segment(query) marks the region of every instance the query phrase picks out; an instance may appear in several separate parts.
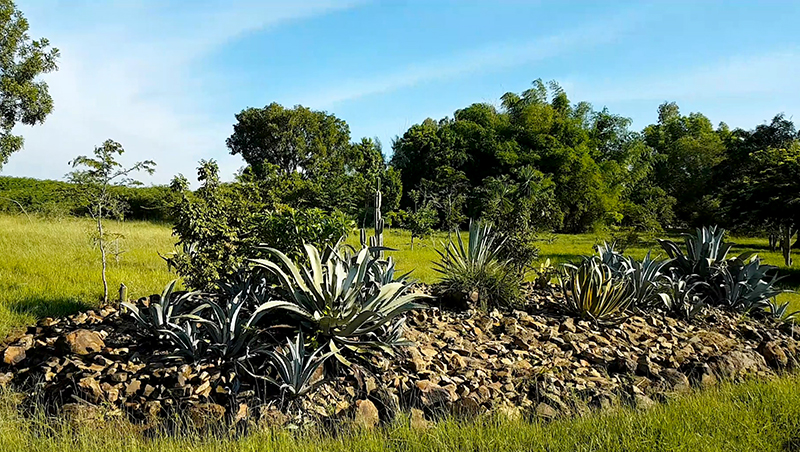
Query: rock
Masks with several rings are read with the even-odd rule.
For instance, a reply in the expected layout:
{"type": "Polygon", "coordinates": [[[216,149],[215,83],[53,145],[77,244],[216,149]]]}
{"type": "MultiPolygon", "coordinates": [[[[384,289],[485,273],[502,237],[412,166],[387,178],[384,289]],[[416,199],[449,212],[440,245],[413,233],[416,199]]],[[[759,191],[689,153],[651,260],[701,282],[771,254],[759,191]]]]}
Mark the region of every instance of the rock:
{"type": "Polygon", "coordinates": [[[85,377],[78,382],[78,386],[84,390],[84,392],[89,393],[95,401],[99,401],[104,395],[103,391],[100,385],[97,380],[92,377],[85,377]]]}
{"type": "Polygon", "coordinates": [[[622,356],[615,359],[612,363],[609,369],[609,373],[620,374],[632,374],[636,371],[637,367],[637,362],[631,358],[626,356],[622,356]]]}
{"type": "Polygon", "coordinates": [[[670,368],[662,371],[660,374],[669,385],[673,391],[681,393],[687,392],[691,390],[689,379],[682,373],[676,369],[670,368]]]}
{"type": "Polygon", "coordinates": [[[14,374],[10,372],[6,372],[8,373],[4,373],[0,374],[0,388],[4,388],[13,380],[14,374]]]}
{"type": "Polygon", "coordinates": [[[635,408],[642,409],[647,409],[651,408],[657,404],[649,397],[643,394],[634,394],[633,399],[633,404],[635,408]]]}
{"type": "Polygon", "coordinates": [[[410,424],[412,429],[419,430],[426,430],[429,426],[428,422],[425,418],[422,410],[415,408],[411,408],[410,424]]]}
{"type": "Polygon", "coordinates": [[[574,333],[576,332],[576,328],[574,323],[574,319],[571,317],[569,317],[563,321],[560,326],[559,329],[560,332],[567,332],[574,333]]]}
{"type": "Polygon", "coordinates": [[[768,365],[773,368],[780,369],[785,369],[789,361],[787,356],[784,351],[776,341],[769,341],[761,344],[758,351],[763,355],[768,365]]]}
{"type": "Polygon", "coordinates": [[[21,362],[26,358],[26,350],[24,346],[12,346],[7,347],[3,354],[3,362],[8,365],[15,366],[21,362]]]}
{"type": "Polygon", "coordinates": [[[234,415],[233,422],[235,424],[247,419],[249,415],[249,406],[245,403],[240,403],[237,410],[236,414],[234,415]]]}
{"type": "Polygon", "coordinates": [[[424,407],[431,407],[444,405],[451,401],[451,393],[447,390],[436,384],[435,384],[428,380],[421,380],[416,382],[416,387],[418,391],[419,400],[424,407]]]}
{"type": "Polygon", "coordinates": [[[100,352],[105,346],[105,345],[99,333],[84,329],[78,329],[67,334],[58,339],[58,346],[64,351],[80,355],[85,355],[100,352]]]}
{"type": "Polygon", "coordinates": [[[83,403],[68,403],[63,406],[61,411],[70,424],[75,427],[79,427],[93,424],[101,420],[103,416],[98,407],[97,407],[83,403]]]}
{"type": "Polygon", "coordinates": [[[552,419],[558,417],[558,412],[552,407],[546,403],[541,402],[535,407],[535,412],[536,416],[546,419],[552,419]]]}
{"type": "Polygon", "coordinates": [[[356,403],[356,409],[354,419],[354,424],[363,428],[371,429],[377,426],[380,420],[378,410],[374,403],[369,400],[358,400],[356,403]]]}
{"type": "Polygon", "coordinates": [[[125,392],[126,396],[130,397],[131,396],[136,394],[141,388],[141,381],[136,379],[133,379],[126,387],[125,392]]]}
{"type": "Polygon", "coordinates": [[[509,403],[503,403],[495,410],[499,415],[504,417],[509,420],[513,421],[517,421],[522,419],[522,412],[520,408],[516,406],[509,403]]]}
{"type": "Polygon", "coordinates": [[[196,428],[201,428],[215,422],[222,420],[225,414],[225,408],[221,405],[214,403],[203,403],[201,404],[197,404],[191,405],[188,409],[189,417],[196,428]]]}
{"type": "Polygon", "coordinates": [[[480,413],[481,409],[480,404],[474,399],[476,398],[469,396],[471,397],[463,397],[456,401],[453,407],[453,411],[454,415],[461,417],[467,418],[471,418],[476,416],[480,413]]]}
{"type": "Polygon", "coordinates": [[[712,366],[718,375],[723,377],[733,379],[750,374],[754,374],[767,368],[766,363],[763,356],[752,351],[745,351],[735,350],[722,355],[716,363],[712,366]]]}

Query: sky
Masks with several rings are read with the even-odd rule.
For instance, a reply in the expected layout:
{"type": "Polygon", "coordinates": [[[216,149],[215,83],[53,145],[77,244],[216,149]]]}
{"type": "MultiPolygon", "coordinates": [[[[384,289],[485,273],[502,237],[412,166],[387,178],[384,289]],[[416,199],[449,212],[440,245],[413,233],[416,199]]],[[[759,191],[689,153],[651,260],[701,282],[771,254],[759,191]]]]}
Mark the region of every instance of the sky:
{"type": "Polygon", "coordinates": [[[634,130],[655,122],[659,103],[675,100],[684,113],[701,112],[717,123],[750,129],[780,113],[800,118],[800,34],[795,31],[800,18],[800,1],[665,1],[381,0],[118,0],[17,0],[17,5],[29,20],[31,38],[45,37],[60,50],[59,71],[44,76],[54,100],[54,111],[41,126],[15,128],[25,139],[25,149],[10,156],[0,175],[60,179],[70,170],[68,162],[77,155],[85,155],[110,137],[124,146],[123,164],[150,159],[158,163],[155,175],[138,177],[147,184],[164,184],[180,172],[193,182],[200,159],[215,159],[227,181],[245,164],[239,156],[231,156],[225,145],[239,111],[276,102],[286,106],[301,105],[333,114],[349,123],[352,141],[377,136],[390,156],[392,139],[428,117],[439,119],[475,102],[498,104],[503,93],[524,91],[538,78],[560,82],[572,102],[585,101],[632,119],[634,130]]]}

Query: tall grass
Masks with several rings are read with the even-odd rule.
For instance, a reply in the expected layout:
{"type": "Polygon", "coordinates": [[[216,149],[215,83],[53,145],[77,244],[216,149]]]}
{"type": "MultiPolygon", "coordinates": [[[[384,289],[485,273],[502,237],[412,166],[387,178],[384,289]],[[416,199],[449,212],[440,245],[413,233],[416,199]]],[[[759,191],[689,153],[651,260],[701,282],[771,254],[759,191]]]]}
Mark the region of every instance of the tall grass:
{"type": "Polygon", "coordinates": [[[787,376],[775,380],[729,385],[681,397],[646,411],[629,408],[619,408],[578,418],[547,423],[499,418],[464,421],[444,420],[423,431],[411,429],[407,418],[373,431],[349,430],[334,432],[293,433],[288,431],[257,430],[238,438],[227,434],[185,433],[175,436],[155,434],[152,439],[140,433],[136,426],[112,419],[110,424],[91,422],[71,427],[62,422],[22,418],[8,401],[0,409],[0,450],[7,452],[65,451],[72,452],[126,451],[130,452],[215,451],[288,451],[309,452],[338,451],[443,451],[687,451],[800,451],[800,376],[787,376]]]}
{"type": "MultiPolygon", "coordinates": [[[[45,219],[34,217],[0,215],[0,333],[4,334],[14,327],[30,323],[37,317],[61,315],[74,312],[78,309],[97,304],[102,296],[100,257],[99,249],[92,242],[93,223],[89,220],[69,217],[61,219],[45,219]]],[[[131,297],[160,293],[166,283],[176,277],[168,272],[165,262],[156,253],[172,251],[174,242],[169,226],[145,222],[124,222],[108,221],[106,225],[109,231],[122,234],[121,249],[125,251],[119,257],[109,256],[108,278],[112,299],[120,282],[125,284],[131,297]]]]}

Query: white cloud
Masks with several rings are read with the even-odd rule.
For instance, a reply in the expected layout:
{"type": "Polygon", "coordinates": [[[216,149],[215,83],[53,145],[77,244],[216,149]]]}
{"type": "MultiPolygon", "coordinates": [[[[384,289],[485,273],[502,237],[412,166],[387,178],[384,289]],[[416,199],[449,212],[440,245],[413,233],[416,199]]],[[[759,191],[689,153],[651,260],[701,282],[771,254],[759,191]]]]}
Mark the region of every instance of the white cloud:
{"type": "Polygon", "coordinates": [[[634,27],[638,26],[649,7],[644,7],[627,11],[567,30],[554,35],[521,42],[492,43],[486,46],[443,58],[410,65],[393,71],[359,79],[348,80],[307,96],[297,103],[318,108],[329,108],[335,104],[410,87],[424,83],[452,79],[470,74],[499,71],[544,60],[578,50],[584,50],[598,46],[612,43],[634,27]]]}
{"type": "Polygon", "coordinates": [[[354,2],[319,0],[300,2],[255,2],[230,5],[224,2],[204,3],[172,10],[157,2],[126,2],[96,6],[91,2],[82,8],[77,2],[19,5],[32,24],[31,36],[46,36],[62,53],[59,71],[46,76],[55,105],[54,111],[42,126],[17,128],[25,138],[25,149],[11,156],[1,174],[42,178],[59,178],[69,171],[67,162],[77,155],[91,153],[93,148],[109,137],[122,143],[126,150],[123,161],[129,163],[150,158],[159,164],[154,177],[141,177],[145,182],[166,183],[175,173],[182,172],[192,181],[197,161],[202,158],[218,158],[223,176],[228,178],[242,163],[240,158],[229,155],[223,142],[230,132],[230,123],[218,124],[195,102],[197,83],[190,71],[197,60],[232,39],[246,33],[338,9],[352,6],[354,2]]]}
{"type": "Polygon", "coordinates": [[[625,80],[618,80],[611,84],[602,84],[595,81],[573,81],[576,86],[582,86],[586,96],[597,102],[618,102],[655,100],[659,101],[689,99],[693,100],[743,97],[765,95],[769,96],[796,95],[796,82],[800,75],[800,53],[793,50],[758,55],[742,56],[725,59],[711,65],[693,68],[687,71],[664,73],[625,80]]]}

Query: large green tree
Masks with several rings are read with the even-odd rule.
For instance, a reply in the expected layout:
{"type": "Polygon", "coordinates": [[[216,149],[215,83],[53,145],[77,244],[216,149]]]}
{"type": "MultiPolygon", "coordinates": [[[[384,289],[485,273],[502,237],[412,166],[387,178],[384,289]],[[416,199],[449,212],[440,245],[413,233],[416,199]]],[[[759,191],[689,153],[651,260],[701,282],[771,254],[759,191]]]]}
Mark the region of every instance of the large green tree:
{"type": "Polygon", "coordinates": [[[11,134],[16,124],[35,125],[43,122],[53,109],[53,102],[46,83],[39,79],[40,75],[57,70],[58,49],[51,48],[48,39],[31,40],[28,34],[29,23],[11,0],[0,0],[0,170],[6,162],[10,154],[23,148],[24,141],[22,136],[11,134]]]}
{"type": "Polygon", "coordinates": [[[677,220],[686,225],[694,226],[718,221],[718,208],[717,201],[713,195],[715,189],[714,178],[715,168],[725,159],[725,146],[721,136],[722,130],[715,130],[709,119],[700,113],[682,115],[676,103],[663,103],[658,110],[658,123],[645,128],[643,132],[645,143],[652,148],[657,155],[654,167],[655,184],[676,200],[675,209],[677,220]]]}
{"type": "Polygon", "coordinates": [[[311,110],[300,105],[288,109],[276,103],[272,103],[262,108],[248,108],[237,114],[233,133],[225,142],[233,155],[241,155],[257,175],[264,173],[266,165],[274,165],[281,174],[299,172],[311,177],[320,176],[326,173],[339,171],[343,168],[351,150],[349,126],[342,120],[325,112],[311,110]]]}

